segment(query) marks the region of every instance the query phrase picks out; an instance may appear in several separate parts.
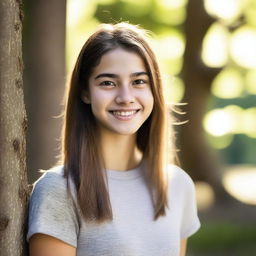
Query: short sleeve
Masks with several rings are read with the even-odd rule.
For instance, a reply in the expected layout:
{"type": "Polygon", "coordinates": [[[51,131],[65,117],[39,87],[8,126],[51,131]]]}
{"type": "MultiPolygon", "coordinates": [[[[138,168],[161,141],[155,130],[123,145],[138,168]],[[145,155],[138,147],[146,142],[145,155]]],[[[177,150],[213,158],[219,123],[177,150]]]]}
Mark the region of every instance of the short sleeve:
{"type": "Polygon", "coordinates": [[[197,208],[195,190],[195,186],[192,180],[189,175],[184,172],[184,201],[182,217],[181,222],[181,239],[185,239],[187,238],[196,232],[200,227],[200,223],[197,212],[197,208]]]}
{"type": "Polygon", "coordinates": [[[77,237],[79,226],[76,212],[73,201],[67,190],[67,184],[66,180],[61,173],[53,172],[46,172],[35,184],[30,198],[29,207],[29,216],[28,225],[27,242],[33,234],[40,233],[52,236],[65,242],[75,247],[77,246],[77,237]]]}

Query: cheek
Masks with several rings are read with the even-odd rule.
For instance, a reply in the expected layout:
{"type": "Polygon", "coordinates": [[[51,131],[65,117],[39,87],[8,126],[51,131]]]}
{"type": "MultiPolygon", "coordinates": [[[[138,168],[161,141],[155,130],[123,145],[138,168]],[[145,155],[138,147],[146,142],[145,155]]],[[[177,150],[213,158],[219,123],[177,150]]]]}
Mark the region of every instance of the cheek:
{"type": "Polygon", "coordinates": [[[153,109],[154,101],[153,95],[151,91],[149,89],[148,91],[144,91],[141,96],[142,102],[143,100],[144,107],[151,111],[153,109]]]}
{"type": "Polygon", "coordinates": [[[94,92],[92,89],[90,97],[91,99],[91,104],[93,112],[100,111],[104,109],[108,104],[110,99],[109,100],[109,95],[100,91],[95,90],[94,92]]]}

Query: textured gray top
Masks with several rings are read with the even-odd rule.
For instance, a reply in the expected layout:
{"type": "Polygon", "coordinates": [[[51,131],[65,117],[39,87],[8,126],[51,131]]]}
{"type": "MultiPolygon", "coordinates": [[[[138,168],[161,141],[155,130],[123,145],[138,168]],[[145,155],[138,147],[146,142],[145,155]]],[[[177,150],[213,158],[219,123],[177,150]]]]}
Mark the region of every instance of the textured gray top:
{"type": "Polygon", "coordinates": [[[154,212],[152,205],[152,201],[141,168],[131,170],[123,172],[110,170],[107,170],[110,197],[113,214],[113,221],[102,224],[98,224],[93,222],[86,222],[83,220],[76,204],[67,194],[66,181],[63,175],[63,167],[59,166],[50,170],[41,177],[35,184],[30,201],[29,218],[29,228],[27,236],[28,241],[34,233],[43,233],[57,238],[77,248],[77,256],[179,256],[180,240],[189,237],[199,229],[200,223],[197,215],[194,185],[190,177],[182,170],[175,166],[168,166],[169,186],[168,194],[169,198],[169,206],[165,217],[161,217],[156,221],[153,220],[154,212]]]}

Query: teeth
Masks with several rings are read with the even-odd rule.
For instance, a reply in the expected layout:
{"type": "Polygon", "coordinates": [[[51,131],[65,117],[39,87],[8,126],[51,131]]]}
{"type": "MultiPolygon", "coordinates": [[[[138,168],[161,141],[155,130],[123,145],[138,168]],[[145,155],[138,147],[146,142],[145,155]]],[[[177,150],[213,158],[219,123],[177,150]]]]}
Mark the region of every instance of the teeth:
{"type": "Polygon", "coordinates": [[[113,113],[114,115],[123,116],[125,117],[126,116],[134,115],[136,112],[137,111],[113,111],[113,113]]]}

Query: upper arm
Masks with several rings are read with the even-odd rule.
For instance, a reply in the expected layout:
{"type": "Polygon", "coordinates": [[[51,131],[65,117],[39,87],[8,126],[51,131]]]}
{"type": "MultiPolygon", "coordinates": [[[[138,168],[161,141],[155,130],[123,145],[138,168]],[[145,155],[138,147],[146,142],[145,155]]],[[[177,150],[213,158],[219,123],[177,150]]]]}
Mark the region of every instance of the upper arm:
{"type": "Polygon", "coordinates": [[[29,208],[29,215],[27,239],[28,241],[33,236],[39,234],[44,234],[55,238],[75,247],[77,246],[77,236],[79,229],[79,221],[75,206],[72,199],[68,193],[65,179],[61,176],[55,173],[47,173],[42,179],[37,182],[35,186],[30,199],[29,208]]]}
{"type": "Polygon", "coordinates": [[[41,234],[37,234],[33,235],[29,241],[29,248],[30,256],[76,256],[76,248],[60,240],[48,235],[41,234]]]}
{"type": "Polygon", "coordinates": [[[187,238],[196,232],[200,227],[200,222],[198,217],[196,199],[195,189],[195,185],[190,176],[183,171],[182,179],[179,184],[182,188],[182,192],[181,193],[183,198],[181,199],[182,205],[181,227],[181,239],[185,239],[187,238]]]}
{"type": "Polygon", "coordinates": [[[186,254],[187,240],[188,239],[183,239],[182,241],[181,239],[180,248],[180,255],[178,256],[185,256],[186,254]]]}

